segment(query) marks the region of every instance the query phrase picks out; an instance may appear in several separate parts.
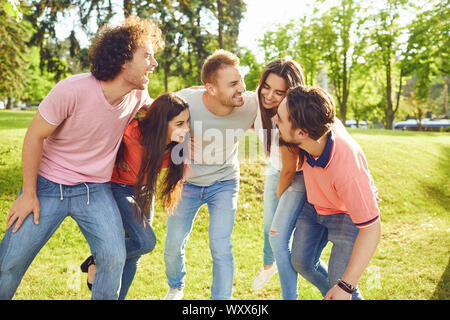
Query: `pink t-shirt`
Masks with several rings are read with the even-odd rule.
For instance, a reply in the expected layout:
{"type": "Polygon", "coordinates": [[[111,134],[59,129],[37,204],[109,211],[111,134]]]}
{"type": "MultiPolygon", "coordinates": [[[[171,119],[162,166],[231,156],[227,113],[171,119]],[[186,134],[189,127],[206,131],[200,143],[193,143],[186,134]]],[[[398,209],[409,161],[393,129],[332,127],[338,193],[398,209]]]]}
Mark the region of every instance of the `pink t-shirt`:
{"type": "Polygon", "coordinates": [[[360,146],[348,133],[340,121],[336,120],[329,135],[324,151],[318,159],[313,158],[303,150],[305,157],[303,168],[308,201],[313,204],[318,213],[324,215],[339,213],[349,214],[354,224],[358,227],[366,227],[376,222],[379,218],[378,197],[378,191],[371,176],[365,156],[360,146]]]}
{"type": "Polygon", "coordinates": [[[151,103],[147,90],[135,90],[126,95],[122,101],[116,106],[110,105],[105,98],[99,81],[89,73],[72,76],[59,82],[41,103],[38,109],[41,115],[48,123],[59,126],[44,142],[42,159],[39,170],[40,175],[56,183],[73,185],[85,182],[102,183],[110,181],[116,155],[125,129],[141,107],[151,103]]]}

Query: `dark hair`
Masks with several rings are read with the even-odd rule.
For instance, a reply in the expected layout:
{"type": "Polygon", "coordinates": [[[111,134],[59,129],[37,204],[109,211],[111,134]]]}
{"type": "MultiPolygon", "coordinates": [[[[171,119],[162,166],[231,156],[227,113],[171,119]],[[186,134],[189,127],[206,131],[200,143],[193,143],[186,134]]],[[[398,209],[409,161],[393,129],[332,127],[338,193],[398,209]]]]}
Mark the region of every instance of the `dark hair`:
{"type": "Polygon", "coordinates": [[[298,86],[287,91],[287,105],[292,129],[301,129],[306,132],[312,139],[317,140],[329,131],[334,122],[336,111],[334,102],[331,96],[324,90],[318,87],[298,86]]]}
{"type": "MultiPolygon", "coordinates": [[[[153,203],[153,197],[156,193],[157,182],[161,183],[162,187],[158,193],[158,197],[162,200],[163,206],[165,210],[173,209],[178,202],[181,191],[185,166],[185,159],[188,154],[181,154],[182,160],[173,162],[171,157],[167,170],[162,178],[158,179],[166,152],[172,153],[173,147],[179,143],[173,142],[166,146],[168,126],[168,122],[188,108],[188,104],[185,100],[173,93],[166,93],[156,98],[147,111],[145,117],[137,118],[139,131],[142,138],[141,143],[143,147],[140,170],[139,171],[136,184],[134,188],[134,197],[136,205],[139,206],[138,214],[141,221],[144,222],[144,217],[148,217],[148,214],[153,203]]],[[[122,141],[116,161],[116,168],[119,168],[121,162],[124,161],[124,153],[125,145],[122,141]]]]}
{"type": "Polygon", "coordinates": [[[135,16],[129,16],[124,22],[122,26],[115,27],[107,26],[102,27],[93,40],[88,53],[89,61],[91,65],[91,72],[97,80],[107,81],[114,79],[120,72],[125,62],[131,61],[136,50],[140,46],[147,46],[149,41],[151,41],[155,52],[164,47],[164,43],[161,35],[161,31],[155,22],[149,19],[141,19],[135,16]]]}
{"type": "Polygon", "coordinates": [[[201,74],[201,80],[203,84],[210,83],[214,83],[218,70],[226,66],[239,66],[239,59],[232,53],[225,50],[219,49],[207,58],[202,67],[201,74]]]}
{"type": "Polygon", "coordinates": [[[267,140],[265,144],[267,154],[270,154],[271,142],[271,135],[272,123],[271,119],[275,110],[268,110],[262,106],[261,97],[261,90],[268,76],[273,73],[283,78],[286,82],[287,88],[292,88],[298,85],[304,85],[304,78],[301,66],[296,61],[285,58],[278,58],[268,63],[262,73],[259,81],[259,85],[257,93],[259,100],[259,106],[261,113],[262,126],[267,134],[267,140]]]}

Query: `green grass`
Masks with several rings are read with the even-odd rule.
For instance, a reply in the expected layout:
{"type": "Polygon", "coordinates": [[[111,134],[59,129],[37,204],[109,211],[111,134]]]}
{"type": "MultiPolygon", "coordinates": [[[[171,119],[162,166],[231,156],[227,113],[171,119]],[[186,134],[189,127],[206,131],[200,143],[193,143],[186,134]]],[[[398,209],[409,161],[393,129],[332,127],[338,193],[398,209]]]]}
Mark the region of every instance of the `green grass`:
{"type": "MultiPolygon", "coordinates": [[[[383,232],[381,241],[371,263],[359,283],[365,299],[450,299],[449,259],[450,237],[450,137],[448,133],[399,132],[375,130],[350,130],[351,134],[361,145],[367,157],[372,175],[379,190],[383,232]]],[[[262,262],[263,232],[263,194],[265,163],[242,160],[241,165],[241,184],[235,225],[232,237],[235,263],[234,299],[281,299],[278,275],[260,292],[251,291],[252,282],[262,262]]],[[[89,249],[75,222],[69,217],[60,227],[38,255],[26,273],[14,299],[90,299],[90,293],[85,284],[85,275],[80,273],[79,266],[89,254],[89,249]]],[[[4,233],[7,213],[21,186],[21,152],[23,137],[34,112],[0,111],[0,238],[4,233]]],[[[185,299],[210,299],[210,287],[212,275],[212,264],[208,242],[208,211],[203,206],[198,215],[186,249],[187,271],[185,299]]],[[[155,251],[142,257],[137,274],[128,295],[128,299],[162,299],[167,289],[163,258],[166,217],[158,204],[153,226],[158,239],[155,251]]],[[[300,299],[322,299],[319,291],[304,279],[299,278],[300,299]]],[[[322,257],[327,261],[331,248],[328,244],[322,257]]],[[[250,132],[248,142],[254,144],[257,139],[250,132]]]]}

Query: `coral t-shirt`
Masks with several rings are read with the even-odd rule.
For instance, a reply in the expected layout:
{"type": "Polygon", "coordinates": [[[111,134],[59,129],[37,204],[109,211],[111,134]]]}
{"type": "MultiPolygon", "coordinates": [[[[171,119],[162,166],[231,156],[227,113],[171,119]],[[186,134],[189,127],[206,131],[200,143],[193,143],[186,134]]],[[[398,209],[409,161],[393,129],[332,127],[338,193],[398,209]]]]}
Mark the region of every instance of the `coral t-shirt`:
{"type": "MultiPolygon", "coordinates": [[[[129,185],[134,185],[137,183],[137,179],[141,164],[142,153],[143,151],[143,147],[141,144],[142,137],[139,130],[138,125],[138,121],[133,120],[127,127],[124,133],[123,140],[125,147],[124,156],[124,160],[128,167],[129,171],[121,170],[117,171],[117,167],[115,164],[111,180],[113,182],[129,185]]],[[[166,152],[163,160],[162,169],[167,168],[169,162],[170,152],[166,152]]]]}
{"type": "Polygon", "coordinates": [[[360,146],[350,135],[340,121],[337,119],[329,134],[323,153],[318,159],[314,159],[305,150],[300,150],[305,156],[303,167],[308,202],[313,204],[319,214],[324,215],[339,213],[345,213],[349,215],[355,225],[360,228],[372,225],[379,219],[378,196],[378,191],[369,170],[366,158],[360,146]]]}
{"type": "Polygon", "coordinates": [[[89,73],[72,76],[61,81],[55,86],[41,103],[38,109],[41,115],[48,123],[59,126],[43,143],[43,153],[38,174],[53,182],[68,185],[73,185],[86,182],[101,183],[110,181],[111,176],[117,152],[125,129],[140,108],[151,103],[147,90],[134,90],[127,94],[121,102],[115,106],[110,105],[104,95],[99,81],[89,73]]]}

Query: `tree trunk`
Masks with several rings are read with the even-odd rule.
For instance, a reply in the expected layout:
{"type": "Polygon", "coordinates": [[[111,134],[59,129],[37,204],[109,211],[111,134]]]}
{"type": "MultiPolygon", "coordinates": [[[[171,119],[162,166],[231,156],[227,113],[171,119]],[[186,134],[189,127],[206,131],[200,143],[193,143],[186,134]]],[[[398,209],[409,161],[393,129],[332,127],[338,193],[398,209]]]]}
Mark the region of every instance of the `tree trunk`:
{"type": "Polygon", "coordinates": [[[348,90],[349,88],[347,87],[348,83],[347,79],[348,75],[347,68],[347,52],[344,53],[343,66],[343,74],[342,85],[343,83],[342,92],[342,102],[340,105],[340,112],[341,120],[345,126],[346,118],[347,107],[348,95],[348,90]]]}
{"type": "Polygon", "coordinates": [[[13,98],[9,97],[7,99],[6,107],[4,108],[11,110],[12,108],[12,99],[13,98]]]}
{"type": "Polygon", "coordinates": [[[218,19],[218,37],[219,47],[220,49],[224,49],[223,34],[223,9],[222,0],[217,0],[218,19]]]}
{"type": "Polygon", "coordinates": [[[170,69],[170,65],[166,64],[164,67],[164,85],[165,91],[167,94],[168,90],[168,76],[170,69]]]}
{"type": "Polygon", "coordinates": [[[124,14],[125,18],[131,15],[132,13],[132,6],[133,8],[132,0],[123,0],[123,6],[124,14]]]}
{"type": "Polygon", "coordinates": [[[393,106],[392,102],[392,98],[391,94],[392,94],[391,73],[391,68],[390,55],[389,53],[386,68],[386,103],[387,103],[385,116],[386,114],[386,129],[392,129],[393,122],[394,118],[393,106]]]}

